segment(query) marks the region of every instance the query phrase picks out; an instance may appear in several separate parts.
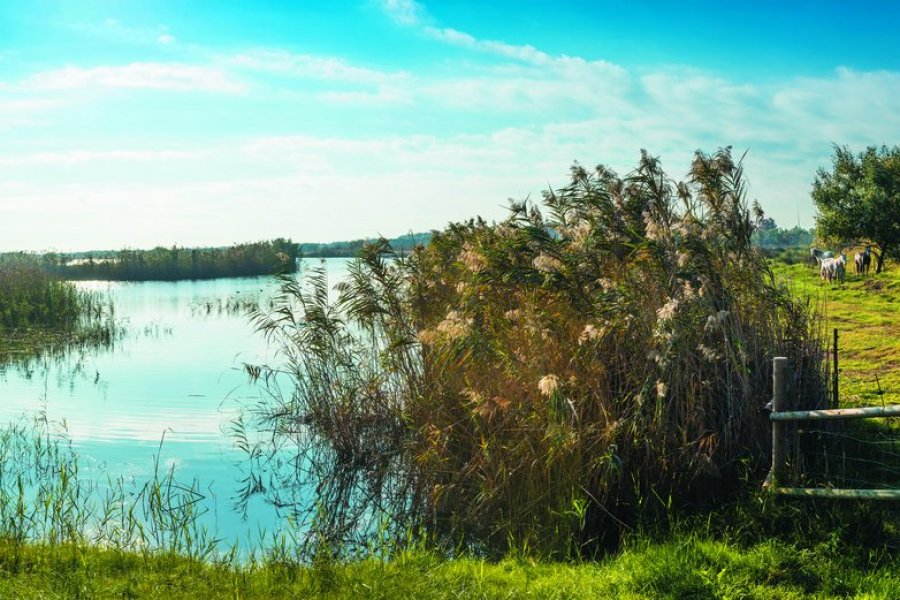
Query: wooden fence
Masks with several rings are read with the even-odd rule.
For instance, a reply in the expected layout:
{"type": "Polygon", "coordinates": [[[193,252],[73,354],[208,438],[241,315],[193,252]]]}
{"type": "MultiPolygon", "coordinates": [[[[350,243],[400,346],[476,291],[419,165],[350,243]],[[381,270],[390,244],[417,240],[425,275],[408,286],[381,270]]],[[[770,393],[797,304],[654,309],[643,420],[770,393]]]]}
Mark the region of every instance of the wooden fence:
{"type": "MultiPolygon", "coordinates": [[[[823,487],[791,487],[786,484],[793,484],[793,478],[788,460],[789,448],[796,449],[798,442],[791,434],[790,424],[802,421],[813,421],[889,417],[900,417],[900,405],[858,408],[842,408],[819,410],[796,411],[788,410],[793,376],[793,368],[788,358],[776,356],[773,360],[773,385],[772,412],[770,416],[772,427],[772,458],[771,469],[764,485],[776,493],[790,496],[900,500],[900,489],[839,489],[823,487]]],[[[835,347],[837,338],[835,334],[835,347]]]]}

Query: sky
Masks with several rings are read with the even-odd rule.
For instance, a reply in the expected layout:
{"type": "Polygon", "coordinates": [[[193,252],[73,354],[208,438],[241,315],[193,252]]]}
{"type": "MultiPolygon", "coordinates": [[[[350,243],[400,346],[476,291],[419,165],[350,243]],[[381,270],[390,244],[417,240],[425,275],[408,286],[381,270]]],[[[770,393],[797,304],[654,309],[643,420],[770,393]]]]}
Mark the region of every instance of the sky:
{"type": "Polygon", "coordinates": [[[636,166],[641,148],[658,157],[671,177],[684,178],[694,152],[731,145],[744,159],[750,194],[780,226],[812,226],[815,212],[809,194],[817,167],[829,167],[833,143],[860,150],[869,145],[900,144],[900,2],[709,2],[397,0],[267,1],[137,0],[3,0],[0,4],[0,250],[75,250],[230,244],[282,236],[309,243],[425,231],[475,216],[502,220],[509,199],[539,199],[542,190],[566,184],[571,163],[608,165],[623,175],[636,166]]]}

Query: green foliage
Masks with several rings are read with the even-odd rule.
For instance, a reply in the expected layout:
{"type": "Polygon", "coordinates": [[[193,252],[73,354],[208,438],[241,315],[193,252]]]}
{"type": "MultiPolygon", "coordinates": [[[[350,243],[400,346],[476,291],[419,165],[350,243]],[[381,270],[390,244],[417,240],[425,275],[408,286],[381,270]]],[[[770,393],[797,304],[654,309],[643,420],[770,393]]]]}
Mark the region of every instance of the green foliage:
{"type": "Polygon", "coordinates": [[[855,156],[847,147],[835,146],[832,170],[819,169],[813,185],[812,197],[819,211],[816,222],[819,235],[846,243],[850,241],[867,241],[875,245],[877,262],[876,272],[880,273],[886,258],[900,258],[900,146],[877,148],[873,146],[855,156]]]}
{"type": "MultiPolygon", "coordinates": [[[[815,229],[805,229],[799,226],[788,229],[783,229],[776,227],[765,229],[757,229],[753,238],[756,244],[764,248],[787,248],[801,246],[808,247],[813,244],[815,237],[815,229]]],[[[806,253],[808,257],[808,249],[806,253]]]]}
{"type": "Polygon", "coordinates": [[[92,256],[74,261],[66,261],[61,258],[50,269],[66,279],[85,280],[117,280],[128,281],[202,279],[262,275],[270,275],[276,272],[295,272],[299,248],[290,239],[280,239],[269,241],[241,244],[220,248],[166,248],[160,247],[150,250],[122,250],[97,259],[92,256]]]}
{"type": "MultiPolygon", "coordinates": [[[[149,482],[135,486],[122,480],[102,481],[91,479],[61,430],[39,417],[35,422],[18,422],[0,429],[0,597],[45,598],[275,598],[279,597],[376,598],[540,598],[807,598],[860,596],[893,599],[899,582],[896,559],[900,534],[897,512],[865,504],[818,506],[814,504],[784,503],[769,495],[748,495],[741,503],[719,506],[711,515],[681,521],[660,538],[641,531],[627,535],[622,552],[594,561],[537,561],[518,553],[494,562],[468,554],[454,559],[407,538],[399,547],[386,539],[349,561],[323,549],[315,560],[304,563],[283,541],[285,531],[261,539],[243,556],[197,524],[204,511],[210,508],[197,486],[178,481],[173,470],[161,471],[157,462],[149,482]]],[[[289,522],[287,534],[295,533],[289,522]]]]}
{"type": "Polygon", "coordinates": [[[197,483],[187,484],[176,480],[173,469],[161,470],[157,459],[150,479],[142,485],[134,485],[124,478],[101,481],[83,476],[81,463],[66,434],[64,427],[49,422],[39,413],[32,421],[21,419],[0,428],[0,538],[6,545],[6,550],[23,548],[31,543],[44,543],[57,546],[94,544],[122,550],[176,553],[196,560],[210,558],[218,543],[200,524],[199,519],[207,509],[197,483]]]}
{"type": "Polygon", "coordinates": [[[544,600],[611,598],[632,599],[733,598],[762,599],[848,598],[894,599],[900,582],[895,564],[854,560],[826,549],[807,550],[788,543],[763,542],[747,546],[686,535],[658,544],[642,543],[616,557],[597,563],[558,563],[508,559],[495,563],[473,558],[447,560],[425,551],[410,551],[390,561],[374,559],[307,566],[285,565],[272,562],[248,565],[206,564],[175,555],[136,553],[72,545],[15,547],[0,541],[0,596],[20,598],[177,598],[205,600],[212,598],[313,598],[393,600],[418,599],[499,599],[518,598],[544,600]]]}
{"type": "Polygon", "coordinates": [[[354,548],[381,531],[382,522],[397,538],[412,530],[440,546],[501,555],[510,551],[551,556],[586,555],[617,544],[621,533],[643,522],[661,522],[682,511],[715,504],[730,494],[748,470],[761,475],[768,458],[768,422],[761,408],[769,398],[772,355],[790,356],[800,370],[800,405],[815,406],[824,399],[816,320],[775,283],[763,255],[751,244],[756,222],[746,205],[741,167],[725,149],[713,155],[696,155],[688,182],[670,181],[654,158],[644,154],[637,170],[622,178],[602,166],[591,172],[575,165],[570,186],[544,195],[549,219],[536,207],[515,202],[508,219],[496,226],[478,220],[452,225],[408,257],[397,256],[385,241],[366,248],[333,305],[323,273],[314,273],[307,287],[288,279],[272,313],[257,315],[257,325],[275,342],[286,362],[269,372],[274,394],[251,415],[275,435],[267,443],[248,450],[258,469],[246,493],[264,493],[271,502],[291,510],[333,548],[354,548]],[[295,457],[263,486],[264,471],[286,455],[295,457]],[[313,483],[317,496],[301,495],[313,483]]]}

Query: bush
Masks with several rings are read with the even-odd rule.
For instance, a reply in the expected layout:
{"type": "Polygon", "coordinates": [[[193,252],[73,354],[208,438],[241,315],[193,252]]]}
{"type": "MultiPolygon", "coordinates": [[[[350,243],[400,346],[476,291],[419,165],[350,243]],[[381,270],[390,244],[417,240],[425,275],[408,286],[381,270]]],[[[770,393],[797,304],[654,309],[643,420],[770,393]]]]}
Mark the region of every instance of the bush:
{"type": "Polygon", "coordinates": [[[385,242],[368,247],[353,267],[336,303],[329,302],[326,273],[314,270],[306,285],[287,278],[272,313],[256,315],[258,327],[280,348],[286,364],[265,369],[272,396],[252,415],[273,437],[246,446],[254,466],[243,498],[259,493],[312,524],[311,542],[348,553],[380,536],[422,535],[440,545],[495,554],[516,550],[556,556],[588,553],[616,544],[623,529],[664,520],[674,512],[712,505],[734,491],[748,474],[761,477],[767,462],[770,435],[764,405],[769,400],[772,356],[791,356],[798,368],[799,404],[814,406],[824,397],[817,321],[775,283],[764,256],[751,242],[757,220],[746,206],[741,167],[725,149],[712,156],[697,153],[688,181],[677,183],[666,177],[657,160],[643,153],[638,169],[624,178],[601,166],[592,172],[575,165],[570,186],[544,194],[547,217],[535,206],[514,202],[508,220],[493,226],[479,219],[450,226],[406,259],[393,255],[385,242]]]}

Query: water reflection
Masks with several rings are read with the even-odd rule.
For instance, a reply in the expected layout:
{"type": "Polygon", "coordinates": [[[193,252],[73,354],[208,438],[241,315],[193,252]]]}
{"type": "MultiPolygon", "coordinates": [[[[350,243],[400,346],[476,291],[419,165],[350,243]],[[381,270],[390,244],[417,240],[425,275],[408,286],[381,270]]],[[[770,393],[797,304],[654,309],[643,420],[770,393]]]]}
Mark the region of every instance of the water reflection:
{"type": "MultiPolygon", "coordinates": [[[[26,367],[0,369],[0,421],[7,422],[26,412],[44,411],[50,421],[63,422],[75,448],[90,469],[139,480],[152,472],[154,454],[160,453],[161,464],[176,464],[180,479],[197,480],[200,487],[218,500],[208,515],[209,524],[227,539],[253,537],[260,527],[272,532],[277,525],[277,514],[267,506],[255,505],[245,523],[230,507],[244,460],[227,431],[242,406],[252,406],[260,400],[260,390],[250,381],[243,364],[259,364],[273,360],[262,336],[255,333],[245,314],[249,308],[265,308],[278,284],[270,277],[198,281],[122,283],[118,282],[80,282],[79,287],[99,292],[111,298],[124,331],[106,346],[85,346],[34,360],[26,367]]],[[[326,259],[330,280],[335,284],[346,275],[346,259],[326,259]]]]}

